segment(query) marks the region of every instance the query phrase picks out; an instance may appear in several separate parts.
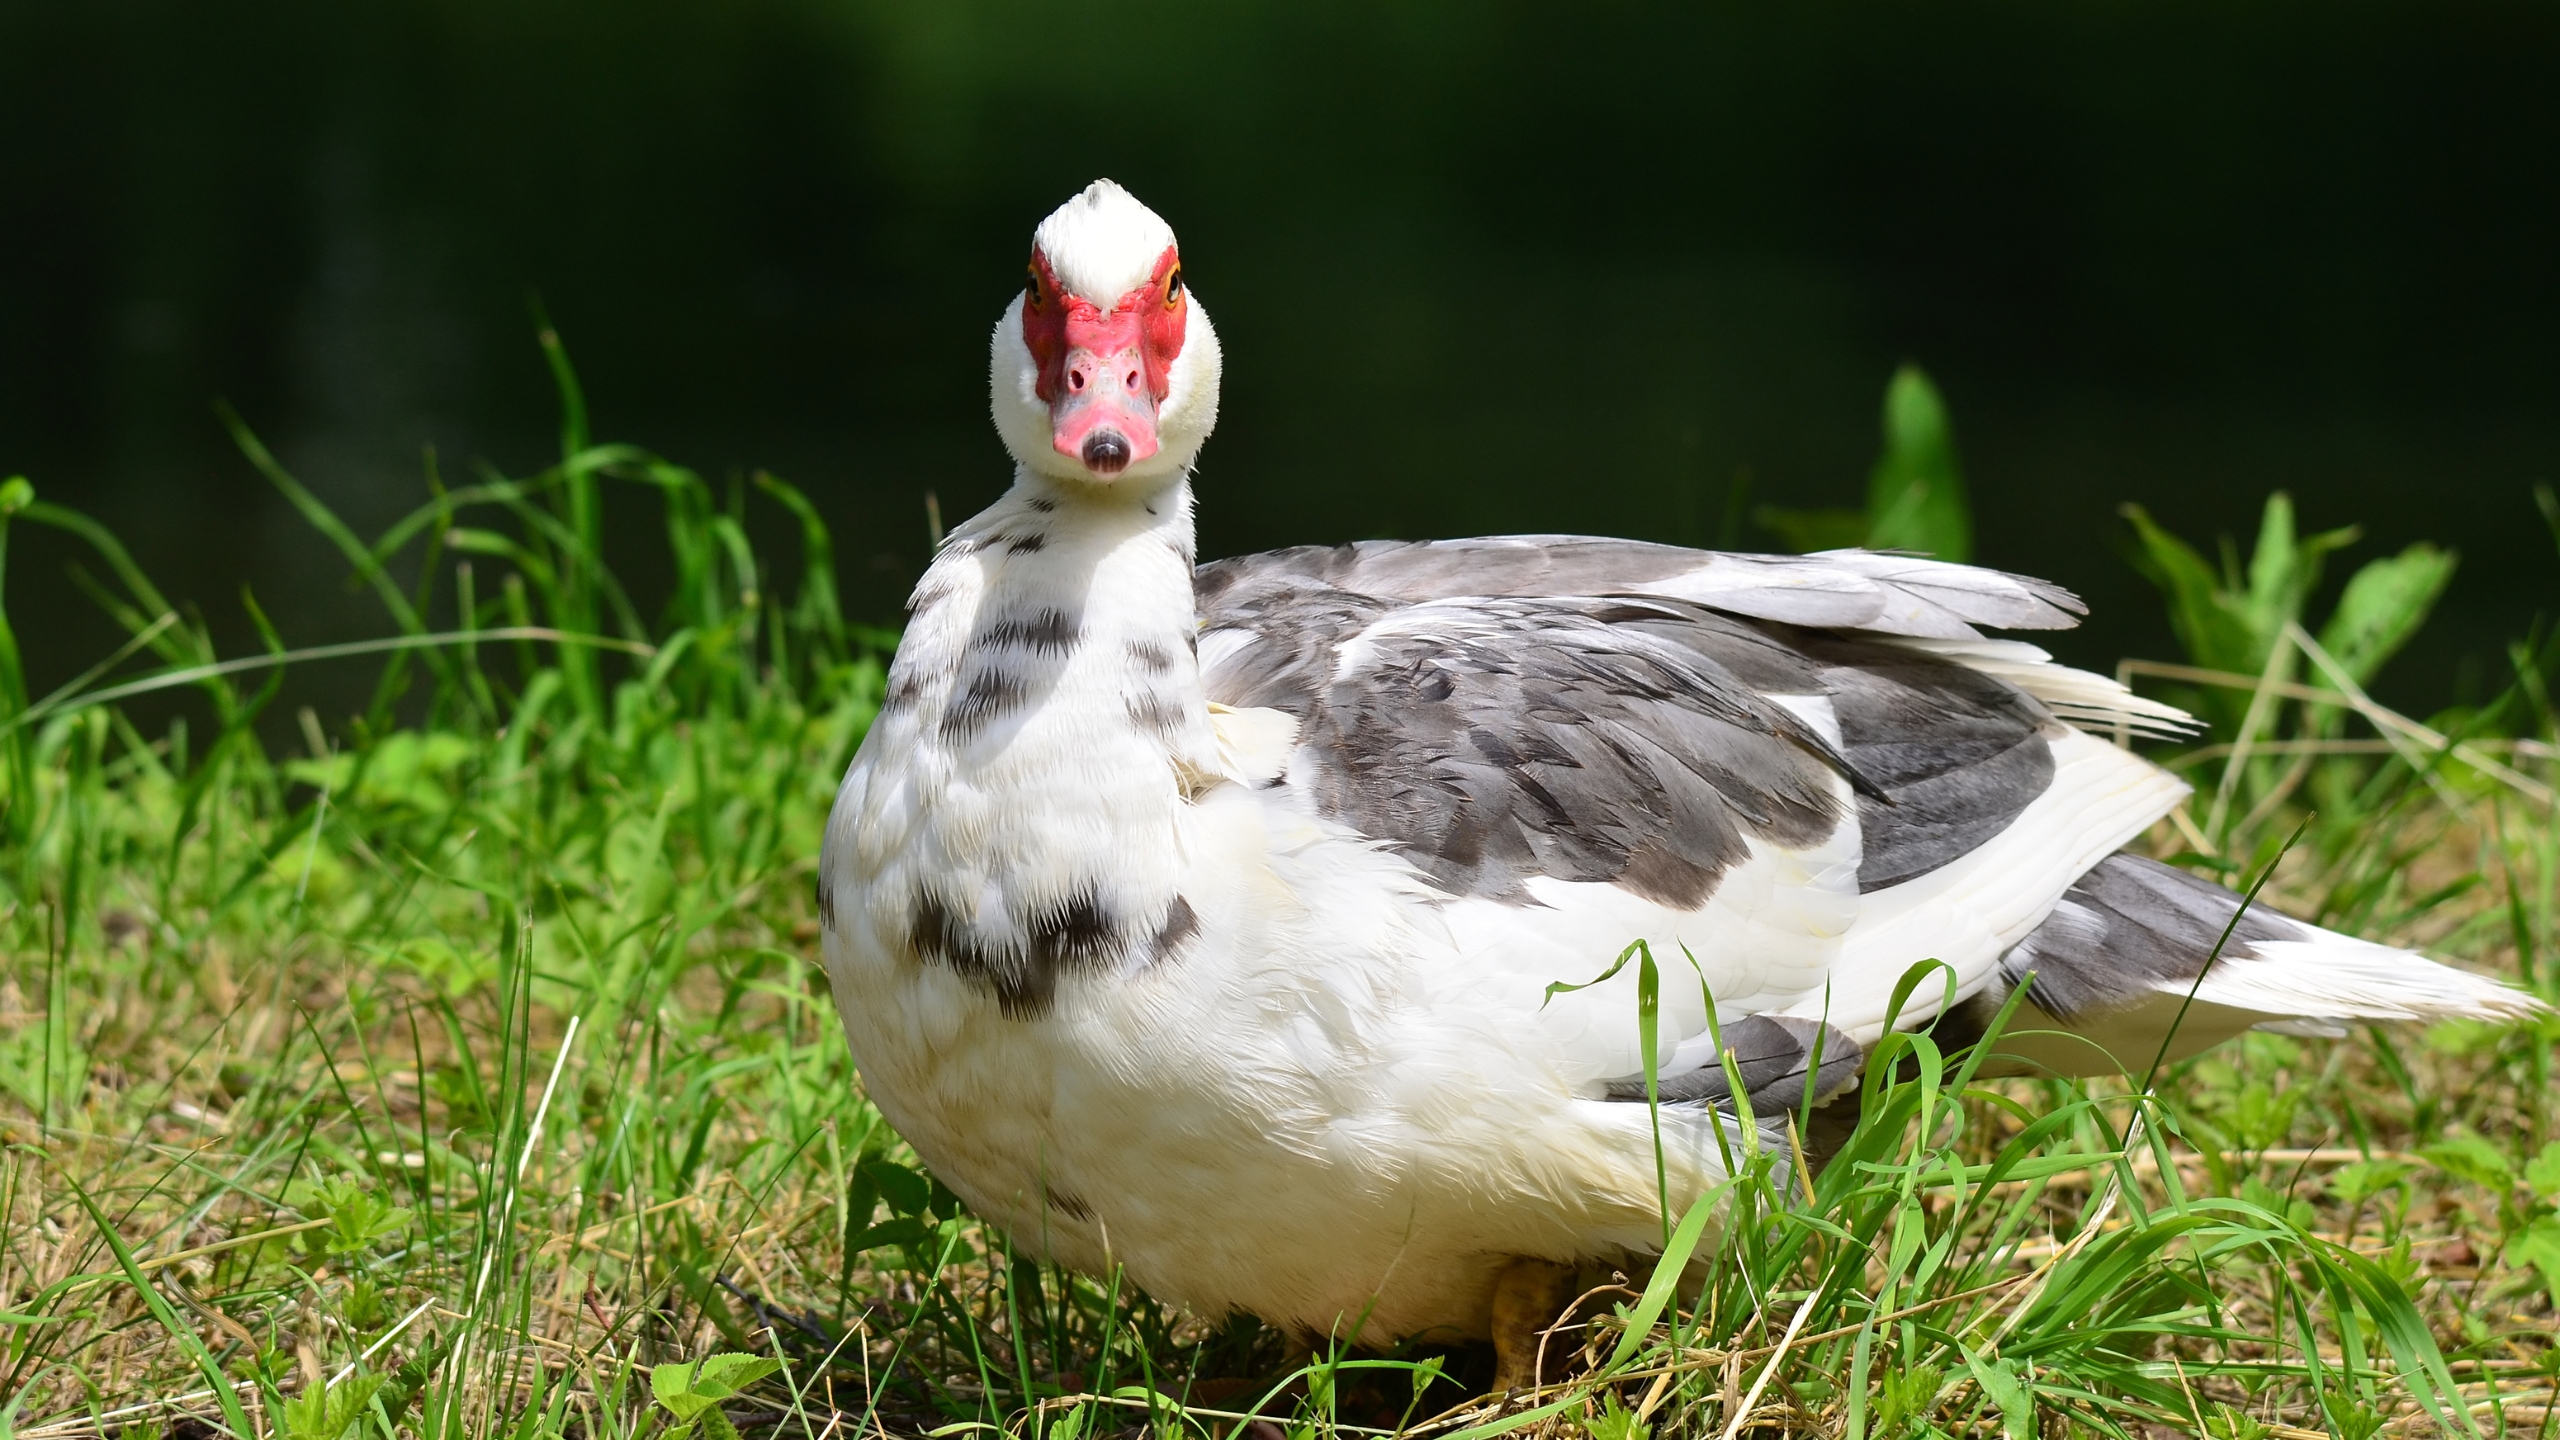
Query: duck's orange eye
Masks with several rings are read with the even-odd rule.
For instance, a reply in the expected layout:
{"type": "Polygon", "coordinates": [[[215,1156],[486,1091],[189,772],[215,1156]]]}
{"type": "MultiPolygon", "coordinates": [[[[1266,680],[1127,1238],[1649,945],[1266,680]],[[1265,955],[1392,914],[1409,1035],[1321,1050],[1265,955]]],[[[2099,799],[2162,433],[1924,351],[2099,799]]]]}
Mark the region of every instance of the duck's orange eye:
{"type": "Polygon", "coordinates": [[[1168,311],[1178,305],[1183,294],[1184,284],[1180,269],[1177,265],[1167,276],[1164,304],[1168,311]]]}

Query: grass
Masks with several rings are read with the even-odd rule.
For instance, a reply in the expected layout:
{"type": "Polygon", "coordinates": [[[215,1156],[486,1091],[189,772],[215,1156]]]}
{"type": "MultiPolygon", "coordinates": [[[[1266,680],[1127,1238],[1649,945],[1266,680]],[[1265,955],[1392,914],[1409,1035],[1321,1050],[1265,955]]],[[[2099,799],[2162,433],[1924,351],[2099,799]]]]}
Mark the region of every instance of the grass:
{"type": "MultiPolygon", "coordinates": [[[[2324,1042],[2260,1035],[2139,1085],[1980,1080],[1922,1036],[1870,1077],[1866,1121],[1801,1204],[1779,1153],[1740,1158],[1717,1237],[1704,1209],[1671,1218],[1702,1259],[1696,1294],[1625,1276],[1551,1339],[1564,1386],[1506,1410],[1467,1396],[1463,1356],[1303,1354],[1260,1326],[1167,1313],[1118,1277],[1067,1275],[1017,1256],[925,1173],[862,1096],[816,966],[811,874],[831,790],[874,708],[890,638],[844,622],[832,599],[829,536],[794,490],[767,477],[721,489],[637,449],[589,442],[573,375],[551,342],[565,404],[561,463],[530,478],[478,475],[370,542],[348,532],[244,430],[241,443],[383,607],[382,678],[366,714],[335,725],[268,715],[289,647],[225,660],[102,531],[15,481],[0,496],[0,528],[49,523],[86,537],[103,574],[87,583],[135,640],[65,692],[33,698],[0,623],[0,1429],[8,1435],[674,1437],[779,1434],[1223,1435],[1257,1411],[1290,1434],[1845,1435],[2554,1433],[2560,1186],[2550,1070],[2560,1027],[2449,1025],[2324,1042]],[[663,614],[642,616],[599,559],[603,507],[640,495],[662,508],[677,581],[663,614]],[[745,507],[778,505],[803,538],[788,568],[752,551],[745,507]],[[197,697],[161,734],[140,732],[117,702],[172,688],[197,697]]],[[[2217,804],[2152,837],[2158,851],[2269,883],[2268,901],[2560,991],[2552,934],[2560,876],[2548,647],[2526,646],[2500,703],[2413,729],[2308,669],[2170,666],[2178,683],[2232,693],[2242,719],[2185,757],[2217,804]]]]}

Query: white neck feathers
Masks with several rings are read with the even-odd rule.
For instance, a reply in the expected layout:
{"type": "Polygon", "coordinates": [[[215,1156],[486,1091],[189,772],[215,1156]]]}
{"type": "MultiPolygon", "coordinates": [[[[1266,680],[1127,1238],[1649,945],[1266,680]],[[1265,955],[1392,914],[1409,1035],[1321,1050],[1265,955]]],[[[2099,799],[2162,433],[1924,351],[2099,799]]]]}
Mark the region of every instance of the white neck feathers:
{"type": "Polygon", "coordinates": [[[979,971],[1013,1014],[1044,1009],[1057,975],[1080,965],[1119,964],[1190,917],[1180,898],[1180,813],[1219,767],[1195,652],[1191,496],[1184,480],[1149,489],[1060,485],[1026,473],[1003,499],[953,533],[916,590],[882,711],[865,746],[875,787],[865,798],[856,849],[875,925],[966,975],[979,971]]]}

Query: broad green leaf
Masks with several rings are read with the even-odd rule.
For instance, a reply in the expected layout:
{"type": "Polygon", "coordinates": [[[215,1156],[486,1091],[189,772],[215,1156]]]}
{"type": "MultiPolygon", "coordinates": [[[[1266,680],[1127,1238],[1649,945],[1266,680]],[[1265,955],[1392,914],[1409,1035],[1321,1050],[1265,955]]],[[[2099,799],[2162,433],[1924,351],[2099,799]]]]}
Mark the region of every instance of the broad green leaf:
{"type": "Polygon", "coordinates": [[[320,1233],[322,1244],[329,1255],[361,1254],[405,1228],[414,1215],[409,1208],[392,1205],[387,1198],[342,1179],[329,1180],[308,1208],[332,1223],[320,1233]]]}
{"type": "Polygon", "coordinates": [[[2512,1185],[2515,1177],[2512,1164],[2504,1152],[2483,1138],[2468,1134],[2456,1134],[2423,1148],[2421,1155],[2439,1169],[2487,1189],[2503,1191],[2512,1185]]]}
{"type": "Polygon", "coordinates": [[[1967,1365],[1981,1391],[1999,1409],[2006,1440],[2033,1440],[2036,1434],[2035,1409],[2031,1390],[2022,1378],[2023,1365],[2017,1360],[1987,1359],[1970,1348],[1960,1346],[1967,1365]]]}
{"type": "Polygon", "coordinates": [[[656,1401],[683,1424],[677,1427],[688,1439],[697,1427],[706,1440],[739,1440],[738,1433],[717,1403],[736,1394],[739,1389],[778,1369],[779,1362],[767,1357],[728,1352],[711,1356],[699,1362],[682,1362],[651,1367],[651,1390],[656,1401]]]}
{"type": "Polygon", "coordinates": [[[898,1217],[867,1228],[855,1237],[848,1247],[849,1251],[856,1254],[886,1246],[916,1246],[927,1240],[934,1233],[923,1220],[911,1217],[898,1217]]]}
{"type": "Polygon", "coordinates": [[[2458,562],[2455,553],[2421,541],[2395,556],[2369,562],[2352,577],[2332,614],[2318,633],[2321,645],[2360,685],[2367,682],[2414,636],[2449,583],[2458,562]]]}
{"type": "MultiPolygon", "coordinates": [[[[2159,526],[2139,505],[2126,505],[2121,511],[2132,524],[2140,549],[2133,563],[2169,600],[2171,625],[2191,659],[2200,666],[2253,676],[2263,672],[2286,623],[2300,621],[2305,603],[2318,584],[2324,557],[2358,537],[2353,527],[2298,538],[2290,496],[2278,491],[2267,499],[2246,577],[2227,556],[2222,574],[2184,541],[2159,526]]],[[[2392,613],[2382,581],[2375,581],[2364,602],[2376,616],[2392,613]]]]}
{"type": "Polygon", "coordinates": [[[2168,600],[2172,629],[2192,661],[2204,667],[2253,674],[2263,666],[2266,653],[2245,607],[2231,602],[2220,578],[2200,553],[2183,540],[2158,525],[2140,505],[2127,504],[2120,511],[2131,524],[2141,548],[2135,564],[2168,600]]]}
{"type": "Polygon", "coordinates": [[[2516,1268],[2531,1267],[2540,1272],[2556,1306],[2560,1306],[2560,1216],[2546,1216],[2510,1237],[2505,1248],[2505,1256],[2509,1265],[2516,1268]]]}
{"type": "Polygon", "coordinates": [[[773,1357],[730,1352],[713,1354],[701,1361],[698,1375],[692,1386],[692,1393],[716,1400],[730,1398],[749,1386],[780,1370],[782,1363],[773,1357]]]}
{"type": "Polygon", "coordinates": [[[2235,1135],[2246,1150],[2254,1151],[2280,1144],[2290,1133],[2293,1120],[2303,1096],[2301,1090],[2290,1087],[2280,1090],[2260,1080],[2243,1085],[2233,1100],[2229,1117],[2235,1135]]]}
{"type": "Polygon", "coordinates": [[[2560,1200],[2560,1140],[2545,1145],[2539,1155],[2524,1167],[2524,1176],[2527,1183],[2538,1193],[2546,1198],[2560,1200]]]}
{"type": "MultiPolygon", "coordinates": [[[[2252,627],[2271,647],[2273,639],[2287,620],[2298,620],[2309,594],[2317,588],[2326,554],[2353,543],[2361,533],[2356,527],[2346,527],[2298,539],[2290,495],[2278,490],[2266,501],[2249,571],[2246,599],[2252,627]]],[[[2260,650],[2260,665],[2267,650],[2260,650]]]]}
{"type": "Polygon", "coordinates": [[[888,1203],[893,1213],[899,1216],[917,1216],[927,1208],[931,1193],[930,1183],[925,1176],[878,1155],[873,1155],[860,1162],[859,1173],[876,1188],[877,1194],[888,1203]]]}
{"type": "Polygon", "coordinates": [[[278,1406],[279,1427],[286,1440],[339,1440],[363,1418],[376,1392],[384,1385],[386,1377],[378,1375],[355,1376],[336,1385],[310,1385],[301,1395],[278,1406]]]}
{"type": "Polygon", "coordinates": [[[2329,1191],[2341,1201],[2353,1205],[2403,1182],[2411,1171],[2411,1167],[2402,1162],[2390,1160],[2368,1160],[2345,1164],[2332,1171],[2327,1182],[2329,1191]]]}
{"type": "Polygon", "coordinates": [[[1869,481],[1864,510],[1757,508],[1754,521],[1778,536],[1784,548],[1801,553],[1860,546],[1917,552],[1956,562],[1970,561],[1972,540],[1969,508],[1943,400],[1920,368],[1906,364],[1889,381],[1882,408],[1882,449],[1869,481]]]}
{"type": "Polygon", "coordinates": [[[680,1419],[689,1420],[711,1402],[711,1398],[697,1395],[692,1388],[695,1368],[689,1361],[655,1365],[651,1371],[651,1388],[654,1399],[680,1419]]]}
{"type": "Polygon", "coordinates": [[[1883,406],[1883,452],[1870,478],[1865,543],[1873,548],[1916,551],[1959,563],[1972,559],[1969,510],[1944,403],[1932,383],[1917,366],[1904,365],[1889,382],[1883,406]]]}
{"type": "Polygon", "coordinates": [[[2369,1440],[2381,1427],[2386,1417],[2376,1408],[2365,1403],[2344,1389],[2333,1389],[2324,1394],[2322,1402],[2331,1432],[2339,1440],[2369,1440]]]}

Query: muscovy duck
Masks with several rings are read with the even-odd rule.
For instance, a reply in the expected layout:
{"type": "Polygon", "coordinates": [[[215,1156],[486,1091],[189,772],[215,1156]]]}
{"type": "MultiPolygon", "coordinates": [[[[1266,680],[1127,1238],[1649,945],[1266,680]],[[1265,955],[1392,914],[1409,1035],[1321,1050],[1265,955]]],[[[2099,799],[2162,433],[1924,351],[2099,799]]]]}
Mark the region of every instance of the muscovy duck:
{"type": "Polygon", "coordinates": [[[1574,991],[1640,937],[1673,966],[1661,993],[1657,1075],[1673,1212],[1724,1178],[1717,1130],[1734,1108],[1707,1005],[1761,1115],[1849,1089],[1908,967],[1942,960],[1957,984],[1922,983],[1894,1023],[1963,1031],[2028,987],[2001,1052],[2015,1065],[2074,1075],[2145,1071],[2168,1040],[2173,1059],[2260,1025],[2331,1031],[2347,1021],[2524,1014],[2529,997],[2427,959],[2253,909],[2206,969],[2239,896],[2123,849],[2188,793],[2173,776],[2102,735],[2174,731],[2182,714],[1982,630],[2070,627],[2080,602],[2043,581],[1896,554],[1738,555],[1566,535],[1308,547],[1195,564],[1191,471],[1217,415],[1221,352],[1164,220],[1105,180],[1039,224],[1024,285],[992,335],[992,415],[1017,464],[1011,490],[948,537],[916,590],[881,708],[834,805],[817,882],[827,969],[869,1095],[938,1177],[1028,1250],[1089,1271],[1117,1264],[1155,1296],[1209,1315],[1242,1310],[1308,1337],[1494,1339],[1500,1386],[1527,1378],[1527,1325],[1552,1315],[1567,1266],[1640,1263],[1662,1240],[1632,972],[1574,991]]]}

